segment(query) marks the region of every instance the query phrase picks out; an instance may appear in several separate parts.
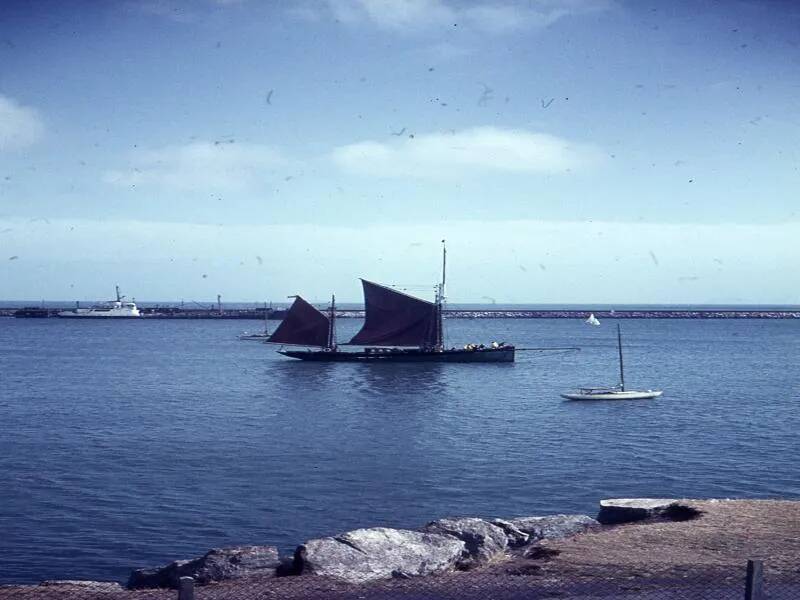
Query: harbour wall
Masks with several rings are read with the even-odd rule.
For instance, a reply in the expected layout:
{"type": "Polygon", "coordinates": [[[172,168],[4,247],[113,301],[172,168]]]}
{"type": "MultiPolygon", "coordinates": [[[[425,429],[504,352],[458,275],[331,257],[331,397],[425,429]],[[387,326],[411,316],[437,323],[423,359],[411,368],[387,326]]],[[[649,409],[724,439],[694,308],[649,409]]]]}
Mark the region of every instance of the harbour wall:
{"type": "MultiPolygon", "coordinates": [[[[586,319],[591,314],[600,319],[800,319],[800,310],[768,310],[746,309],[741,310],[689,309],[594,310],[545,310],[444,310],[445,318],[478,319],[534,319],[538,318],[551,319],[586,319]]],[[[143,319],[199,319],[264,320],[266,311],[266,318],[272,320],[282,320],[287,311],[280,309],[197,309],[148,307],[140,309],[143,319]]],[[[37,318],[55,318],[59,312],[69,310],[73,307],[52,308],[26,307],[0,308],[0,317],[37,318]]],[[[364,310],[337,310],[337,318],[364,318],[364,310]]]]}

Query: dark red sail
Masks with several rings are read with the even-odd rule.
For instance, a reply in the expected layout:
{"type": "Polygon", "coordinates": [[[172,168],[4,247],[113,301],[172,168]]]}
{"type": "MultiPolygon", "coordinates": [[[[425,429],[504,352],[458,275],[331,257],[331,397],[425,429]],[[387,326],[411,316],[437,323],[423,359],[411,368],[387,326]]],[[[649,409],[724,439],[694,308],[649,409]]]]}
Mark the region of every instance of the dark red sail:
{"type": "Polygon", "coordinates": [[[348,343],[354,345],[397,346],[433,346],[436,342],[436,326],[437,312],[435,304],[408,295],[397,291],[362,279],[365,302],[365,323],[361,330],[348,343]]]}
{"type": "Polygon", "coordinates": [[[268,340],[268,342],[295,345],[327,347],[328,339],[330,322],[328,317],[303,299],[297,296],[282,322],[268,340]]]}

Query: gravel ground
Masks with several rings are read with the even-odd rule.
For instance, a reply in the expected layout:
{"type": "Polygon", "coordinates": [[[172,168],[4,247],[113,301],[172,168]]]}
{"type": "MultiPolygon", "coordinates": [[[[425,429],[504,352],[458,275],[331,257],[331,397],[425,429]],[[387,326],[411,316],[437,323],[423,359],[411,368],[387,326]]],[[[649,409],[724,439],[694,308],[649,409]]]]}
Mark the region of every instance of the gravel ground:
{"type": "MultiPolygon", "coordinates": [[[[704,513],[698,519],[680,522],[647,522],[609,527],[565,540],[544,542],[540,545],[552,551],[545,558],[531,559],[516,553],[504,561],[466,572],[412,579],[383,581],[355,586],[314,577],[260,578],[256,577],[195,588],[196,600],[288,600],[314,598],[329,600],[446,600],[500,600],[545,598],[675,600],[709,600],[743,598],[746,559],[764,560],[767,598],[786,600],[800,599],[800,502],[726,500],[722,501],[685,501],[704,513]]],[[[123,600],[176,599],[175,590],[132,591],[72,585],[0,587],[0,599],[41,600],[123,600]]]]}

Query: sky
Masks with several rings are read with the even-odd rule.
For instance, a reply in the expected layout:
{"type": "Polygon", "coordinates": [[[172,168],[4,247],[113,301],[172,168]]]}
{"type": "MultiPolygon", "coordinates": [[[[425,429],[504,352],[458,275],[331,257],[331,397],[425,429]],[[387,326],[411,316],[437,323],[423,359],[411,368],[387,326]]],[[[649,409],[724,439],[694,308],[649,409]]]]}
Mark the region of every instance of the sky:
{"type": "Polygon", "coordinates": [[[294,293],[321,302],[334,291],[342,302],[360,300],[359,276],[431,295],[439,276],[442,238],[448,245],[448,300],[453,303],[800,304],[796,272],[800,256],[800,6],[791,2],[599,0],[308,0],[273,2],[250,0],[137,0],[57,2],[5,0],[0,6],[0,300],[94,300],[112,297],[115,283],[138,300],[280,301],[294,293]]]}

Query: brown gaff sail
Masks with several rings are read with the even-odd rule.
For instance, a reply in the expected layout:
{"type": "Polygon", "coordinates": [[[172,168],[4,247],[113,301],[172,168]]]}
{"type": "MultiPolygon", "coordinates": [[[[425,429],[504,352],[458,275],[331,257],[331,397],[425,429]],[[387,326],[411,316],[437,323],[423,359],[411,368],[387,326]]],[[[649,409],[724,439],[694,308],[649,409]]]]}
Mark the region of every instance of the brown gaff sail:
{"type": "Polygon", "coordinates": [[[292,345],[327,347],[329,340],[330,321],[328,317],[303,299],[297,296],[282,322],[267,341],[273,343],[292,345]]]}
{"type": "Polygon", "coordinates": [[[437,342],[437,324],[438,312],[436,304],[419,299],[375,283],[362,279],[365,303],[365,322],[362,328],[350,341],[349,345],[376,346],[434,347],[437,342]]]}

